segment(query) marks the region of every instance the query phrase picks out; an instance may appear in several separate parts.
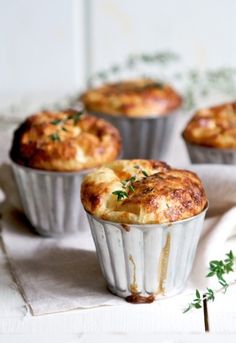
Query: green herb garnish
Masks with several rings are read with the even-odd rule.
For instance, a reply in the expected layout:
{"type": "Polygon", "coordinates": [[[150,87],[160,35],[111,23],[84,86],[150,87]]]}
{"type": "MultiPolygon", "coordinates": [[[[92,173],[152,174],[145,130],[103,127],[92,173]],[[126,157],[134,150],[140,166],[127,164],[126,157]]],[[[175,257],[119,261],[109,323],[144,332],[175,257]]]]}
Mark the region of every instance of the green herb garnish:
{"type": "Polygon", "coordinates": [[[131,178],[126,180],[128,182],[132,182],[130,183],[135,182],[136,178],[136,176],[132,176],[131,178]]]}
{"type": "Polygon", "coordinates": [[[228,284],[223,276],[226,274],[230,273],[228,272],[233,272],[234,256],[232,251],[230,251],[227,255],[226,253],[227,258],[223,261],[223,260],[216,261],[218,260],[214,260],[210,262],[209,267],[210,272],[207,274],[207,278],[208,277],[216,276],[218,279],[218,281],[223,288],[224,290],[224,292],[226,292],[229,285],[228,284]]]}
{"type": "MultiPolygon", "coordinates": [[[[135,174],[128,179],[124,180],[121,181],[122,187],[125,190],[123,191],[116,191],[111,194],[113,194],[117,195],[117,200],[121,200],[125,198],[129,198],[128,197],[127,189],[128,190],[132,192],[135,192],[135,188],[133,184],[136,180],[137,178],[135,174]]],[[[145,177],[149,176],[148,175],[147,172],[141,169],[140,166],[136,165],[135,164],[134,168],[137,169],[142,172],[145,177]]]]}
{"type": "MultiPolygon", "coordinates": [[[[120,65],[117,64],[113,65],[107,69],[98,71],[89,78],[88,82],[92,85],[96,81],[104,81],[108,79],[126,71],[132,70],[138,67],[139,69],[141,65],[159,65],[160,68],[166,67],[172,63],[178,61],[179,57],[177,54],[170,51],[161,51],[157,52],[151,53],[146,53],[131,55],[120,65]]],[[[158,87],[160,82],[157,82],[158,87]]]]}
{"type": "Polygon", "coordinates": [[[53,133],[55,134],[52,134],[49,136],[52,141],[60,141],[60,137],[58,133],[53,133]]]}
{"type": "Polygon", "coordinates": [[[134,190],[133,182],[135,182],[136,178],[136,176],[131,176],[133,177],[128,178],[130,179],[124,180],[120,183],[122,183],[122,187],[125,188],[127,188],[133,192],[134,192],[135,188],[134,190]]]}
{"type": "Polygon", "coordinates": [[[57,125],[63,122],[64,121],[60,119],[56,119],[52,121],[51,122],[52,125],[57,125]]]}
{"type": "Polygon", "coordinates": [[[204,300],[209,301],[214,301],[215,299],[215,295],[213,290],[209,288],[207,288],[207,290],[202,296],[200,293],[198,289],[196,289],[195,296],[195,300],[194,298],[193,302],[189,303],[188,307],[182,312],[185,313],[192,309],[193,308],[198,309],[202,308],[202,305],[204,300]]]}
{"type": "Polygon", "coordinates": [[[76,125],[79,121],[81,119],[81,115],[84,113],[82,111],[78,111],[80,112],[77,112],[73,114],[68,116],[68,119],[72,119],[74,121],[74,125],[76,125]]]}
{"type": "Polygon", "coordinates": [[[117,196],[117,200],[119,201],[124,199],[129,197],[128,196],[127,192],[120,190],[118,190],[111,193],[117,196]]]}
{"type": "Polygon", "coordinates": [[[133,181],[134,183],[136,179],[136,176],[133,176],[129,178],[129,179],[121,181],[122,187],[126,191],[116,191],[111,194],[113,194],[117,195],[117,200],[121,200],[125,198],[126,196],[128,199],[128,193],[126,192],[127,188],[132,192],[136,191],[133,185],[133,181]]]}
{"type": "Polygon", "coordinates": [[[133,192],[135,191],[135,190],[132,184],[129,185],[129,190],[133,192]]]}
{"type": "Polygon", "coordinates": [[[132,176],[132,177],[126,180],[121,181],[122,184],[125,188],[129,183],[133,183],[136,179],[136,176],[132,176]]]}
{"type": "MultiPolygon", "coordinates": [[[[226,259],[222,260],[214,260],[209,263],[209,273],[205,276],[208,277],[213,277],[213,276],[217,277],[218,282],[222,286],[224,293],[226,292],[229,286],[228,282],[225,279],[225,275],[229,273],[234,271],[233,267],[234,265],[234,255],[232,251],[230,251],[230,252],[226,254],[226,259]]],[[[190,303],[188,305],[186,309],[184,309],[183,313],[185,313],[194,308],[197,309],[202,308],[203,301],[214,301],[215,299],[215,291],[209,288],[207,288],[205,292],[201,295],[199,291],[200,290],[196,290],[194,300],[190,303]]]]}
{"type": "Polygon", "coordinates": [[[152,82],[143,86],[143,89],[157,88],[162,89],[165,87],[165,84],[157,81],[156,82],[152,82]]]}
{"type": "Polygon", "coordinates": [[[148,177],[149,176],[147,172],[144,170],[143,171],[139,165],[135,165],[134,168],[140,170],[142,174],[146,177],[148,177]]]}
{"type": "Polygon", "coordinates": [[[146,171],[145,170],[141,170],[142,174],[146,177],[148,177],[148,175],[146,171]]]}

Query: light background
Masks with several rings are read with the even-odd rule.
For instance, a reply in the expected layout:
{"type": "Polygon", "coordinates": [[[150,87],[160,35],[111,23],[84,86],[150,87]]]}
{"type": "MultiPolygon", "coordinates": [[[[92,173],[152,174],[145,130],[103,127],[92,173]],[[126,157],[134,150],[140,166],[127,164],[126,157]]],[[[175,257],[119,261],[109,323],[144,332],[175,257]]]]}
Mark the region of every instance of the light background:
{"type": "Polygon", "coordinates": [[[236,66],[236,32],[235,28],[236,8],[236,1],[232,0],[164,0],[49,0],[0,0],[0,109],[23,102],[32,101],[38,104],[43,104],[50,100],[59,99],[63,96],[84,88],[88,76],[95,71],[106,68],[115,63],[120,63],[130,54],[168,50],[174,51],[182,56],[182,68],[194,67],[201,70],[223,66],[236,66]]]}

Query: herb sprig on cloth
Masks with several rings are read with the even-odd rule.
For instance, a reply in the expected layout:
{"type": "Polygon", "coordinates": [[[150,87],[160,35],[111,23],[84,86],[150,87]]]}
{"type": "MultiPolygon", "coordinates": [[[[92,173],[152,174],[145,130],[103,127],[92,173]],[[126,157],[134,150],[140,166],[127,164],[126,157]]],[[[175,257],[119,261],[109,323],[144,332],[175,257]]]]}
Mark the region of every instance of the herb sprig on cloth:
{"type": "MultiPolygon", "coordinates": [[[[222,287],[223,292],[225,293],[229,287],[229,283],[226,281],[225,276],[226,275],[234,271],[234,259],[235,257],[232,251],[230,249],[230,252],[226,254],[226,258],[223,260],[216,260],[210,261],[209,266],[209,273],[205,276],[208,277],[216,277],[218,282],[222,287]]],[[[215,291],[209,288],[207,288],[205,292],[201,294],[199,290],[197,288],[195,292],[195,297],[192,302],[188,304],[188,306],[184,309],[183,313],[185,313],[194,308],[198,309],[202,308],[203,304],[203,301],[214,301],[215,299],[215,291]]]]}

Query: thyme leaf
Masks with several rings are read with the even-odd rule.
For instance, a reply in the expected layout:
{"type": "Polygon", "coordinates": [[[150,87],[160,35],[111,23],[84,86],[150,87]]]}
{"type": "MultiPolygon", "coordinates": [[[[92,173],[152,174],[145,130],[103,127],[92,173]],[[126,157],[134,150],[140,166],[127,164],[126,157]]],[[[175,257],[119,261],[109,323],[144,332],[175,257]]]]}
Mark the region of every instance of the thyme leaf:
{"type": "Polygon", "coordinates": [[[148,175],[146,171],[145,170],[141,170],[142,174],[146,177],[148,177],[148,175]]]}
{"type": "Polygon", "coordinates": [[[56,141],[60,141],[60,137],[58,133],[54,133],[49,136],[51,140],[55,142],[56,141]]]}
{"type": "Polygon", "coordinates": [[[135,165],[134,168],[140,170],[142,174],[146,177],[148,177],[149,176],[147,172],[145,170],[141,169],[142,168],[138,165],[135,165]]]}
{"type": "Polygon", "coordinates": [[[56,119],[50,122],[52,123],[50,124],[54,125],[58,125],[64,121],[61,119],[56,119]]]}
{"type": "Polygon", "coordinates": [[[129,191],[130,189],[133,193],[135,190],[135,189],[131,183],[129,186],[129,191]]]}
{"type": "Polygon", "coordinates": [[[129,197],[128,196],[127,192],[120,190],[118,190],[111,193],[117,196],[117,200],[119,201],[124,199],[129,197]]]}

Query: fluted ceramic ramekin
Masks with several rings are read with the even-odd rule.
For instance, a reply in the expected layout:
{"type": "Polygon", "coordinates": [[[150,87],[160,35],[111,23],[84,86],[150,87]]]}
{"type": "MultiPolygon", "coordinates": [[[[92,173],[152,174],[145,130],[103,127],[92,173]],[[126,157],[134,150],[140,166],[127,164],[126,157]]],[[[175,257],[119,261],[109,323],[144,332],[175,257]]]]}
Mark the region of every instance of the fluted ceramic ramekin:
{"type": "Polygon", "coordinates": [[[166,297],[174,295],[180,292],[184,287],[191,270],[203,224],[204,219],[207,208],[199,214],[193,217],[180,221],[169,224],[156,224],[142,225],[134,224],[130,225],[116,223],[102,220],[89,214],[88,215],[90,226],[102,272],[106,280],[108,288],[111,292],[132,302],[131,296],[134,296],[134,302],[138,302],[141,296],[141,302],[145,302],[143,296],[150,300],[150,295],[154,298],[166,297]]]}
{"type": "Polygon", "coordinates": [[[118,116],[101,113],[90,111],[88,112],[98,117],[108,121],[119,130],[122,138],[122,145],[123,149],[122,158],[129,159],[137,158],[146,159],[163,159],[168,149],[179,110],[164,115],[144,117],[132,117],[118,116]]]}
{"type": "Polygon", "coordinates": [[[206,163],[213,164],[236,164],[236,149],[224,149],[209,147],[201,146],[196,144],[192,144],[186,141],[185,142],[190,159],[192,163],[197,164],[208,164],[206,163]]]}
{"type": "Polygon", "coordinates": [[[23,209],[28,219],[36,231],[40,234],[44,236],[54,237],[67,234],[75,233],[80,229],[83,222],[86,218],[80,198],[80,188],[83,177],[90,170],[78,172],[56,172],[39,170],[22,166],[16,163],[12,162],[12,165],[16,183],[23,209]]]}

